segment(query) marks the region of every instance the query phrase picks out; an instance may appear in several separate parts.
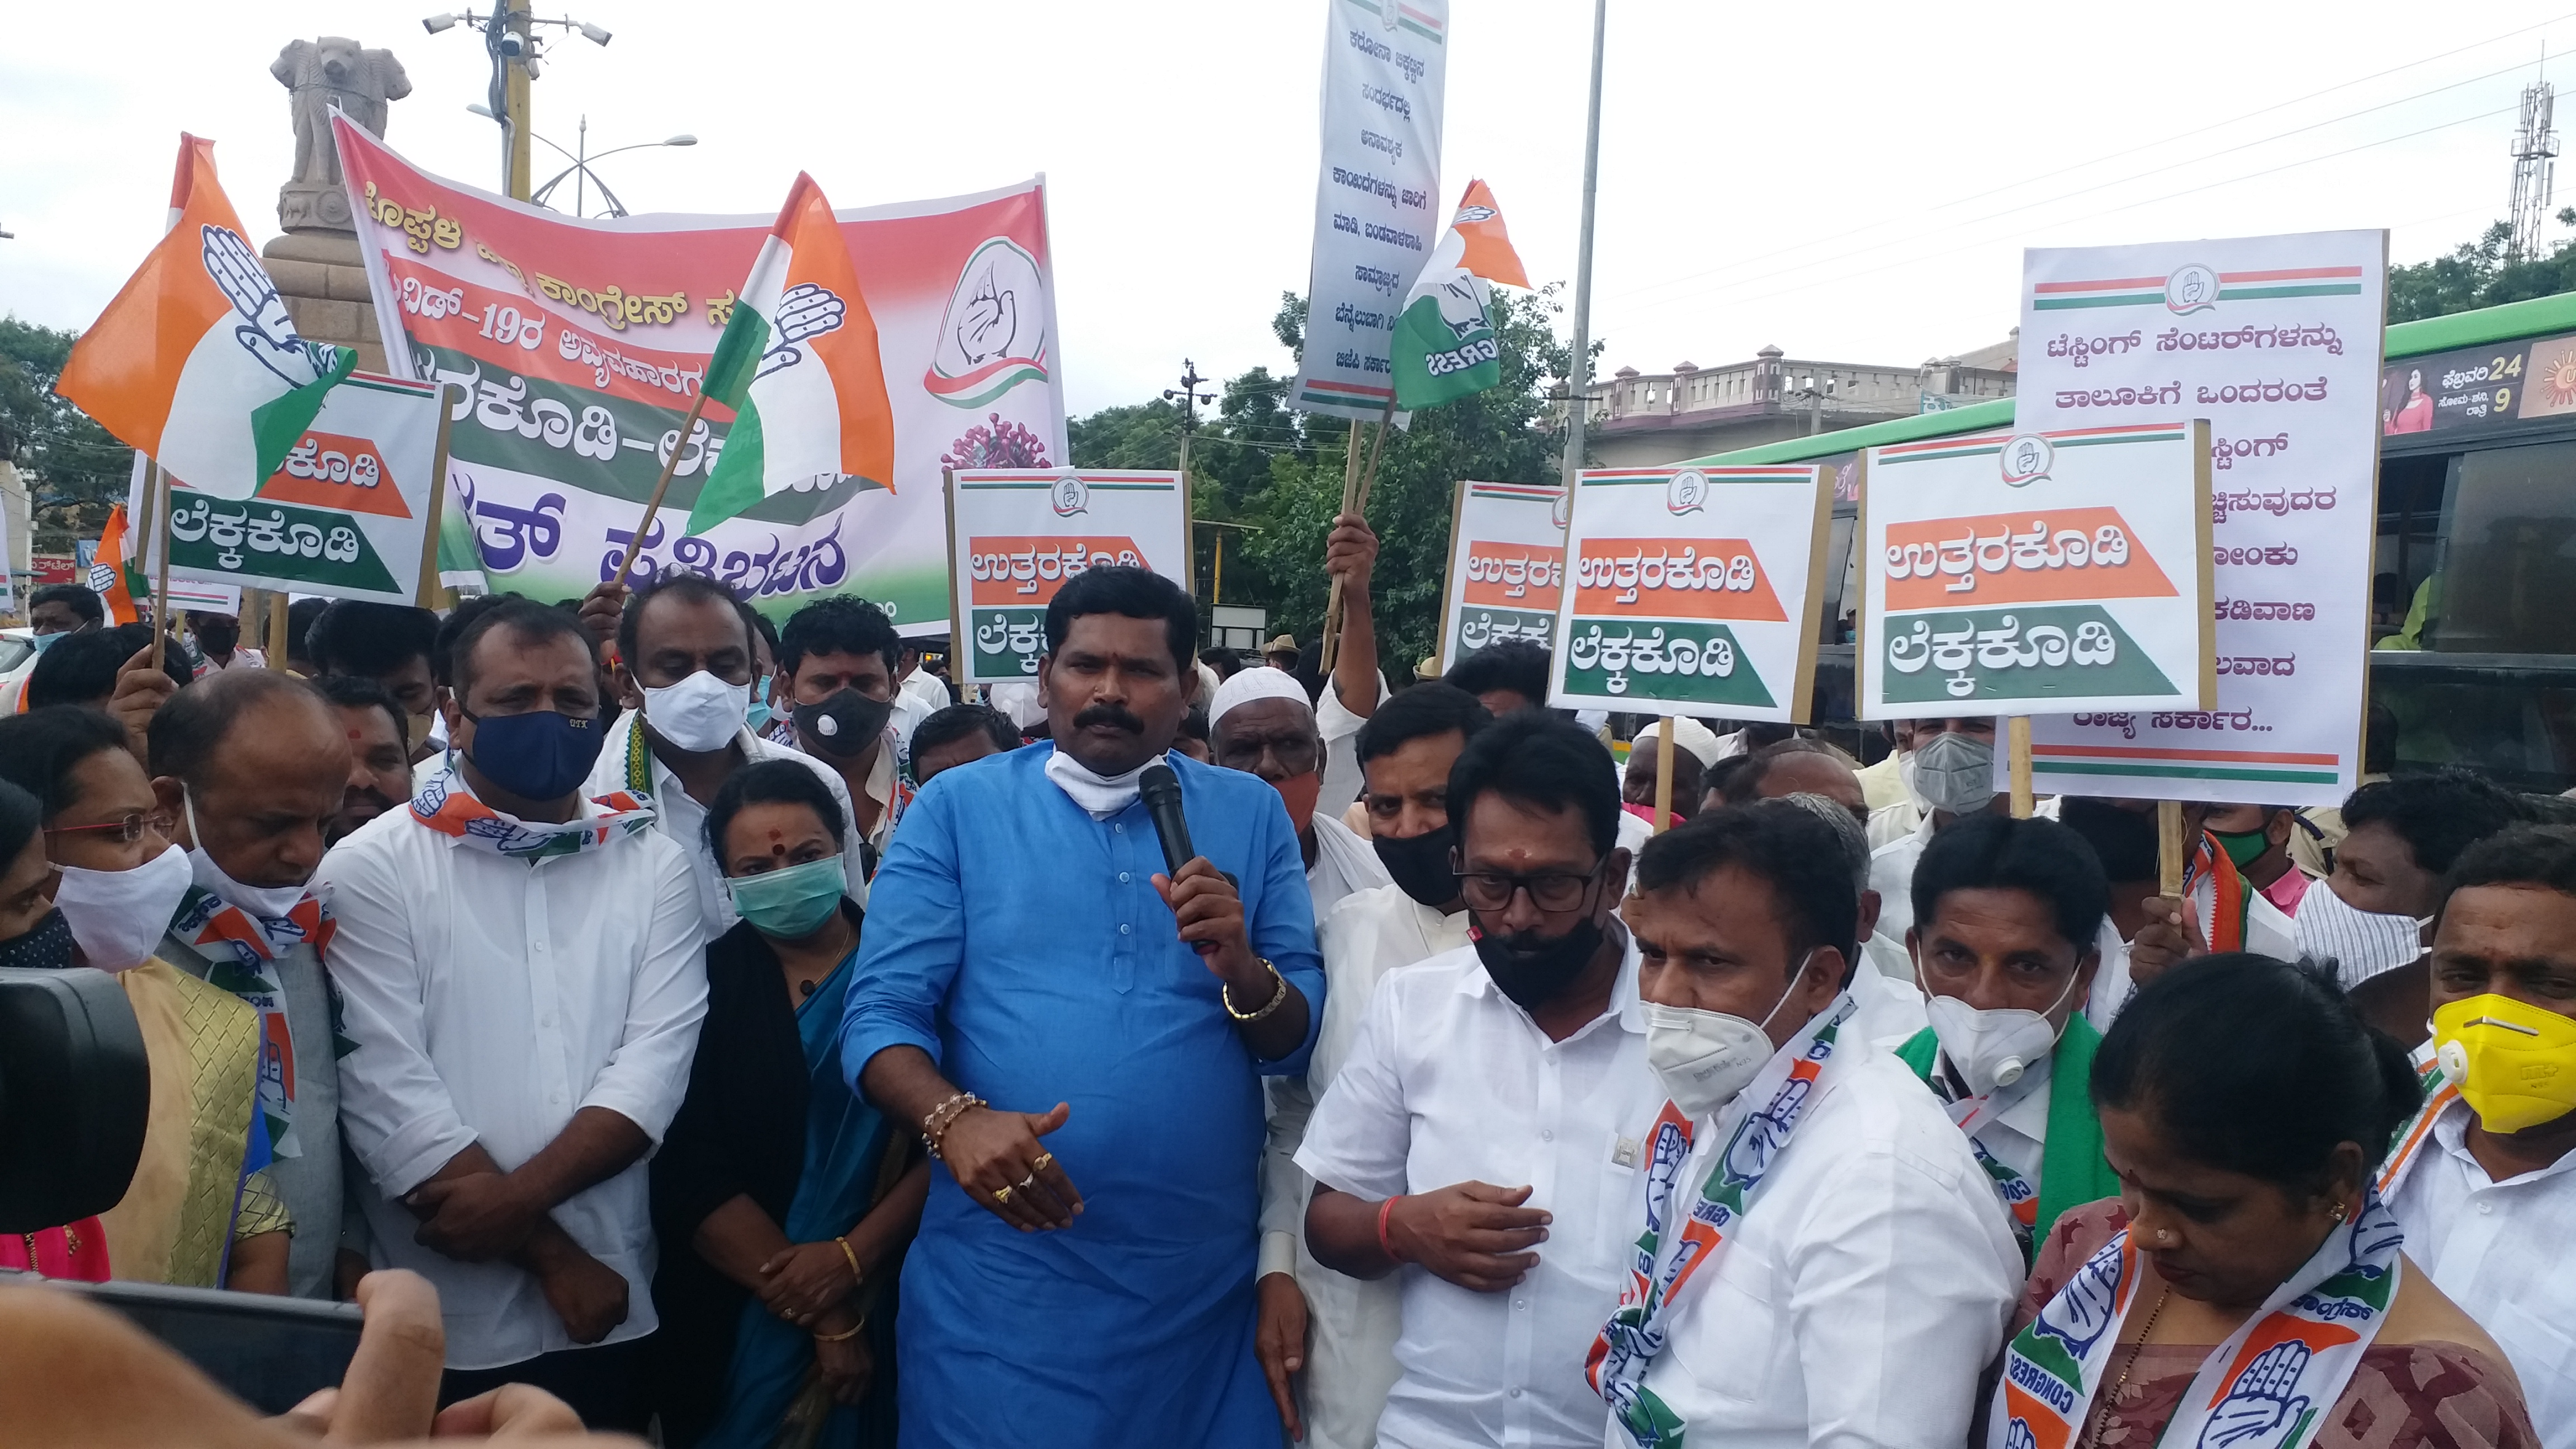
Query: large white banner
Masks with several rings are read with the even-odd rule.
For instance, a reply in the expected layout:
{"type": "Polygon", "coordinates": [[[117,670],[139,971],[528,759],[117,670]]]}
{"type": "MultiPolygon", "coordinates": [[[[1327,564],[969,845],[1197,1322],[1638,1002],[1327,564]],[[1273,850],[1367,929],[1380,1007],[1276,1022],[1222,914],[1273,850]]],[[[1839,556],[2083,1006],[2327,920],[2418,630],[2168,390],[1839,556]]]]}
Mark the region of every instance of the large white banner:
{"type": "Polygon", "coordinates": [[[1321,111],[1322,141],[1306,327],[1293,404],[1301,410],[1357,420],[1379,419],[1392,393],[1389,344],[1399,307],[1445,224],[1439,210],[1439,165],[1449,0],[1329,0],[1321,111]]]}
{"type": "Polygon", "coordinates": [[[1460,659],[1494,643],[1522,638],[1552,648],[1554,625],[1565,578],[1564,551],[1568,493],[1563,484],[1531,485],[1460,481],[1454,501],[1451,549],[1445,580],[1437,665],[1443,671],[1460,659]]]}
{"type": "Polygon", "coordinates": [[[1566,533],[1568,586],[1562,589],[1549,706],[1804,723],[1809,714],[1822,604],[1821,564],[1830,534],[1832,485],[1817,465],[1588,469],[1579,473],[1566,533]]]}
{"type": "Polygon", "coordinates": [[[2084,713],[2034,718],[2034,786],[2041,792],[2308,805],[2339,803],[2357,782],[2365,700],[2387,233],[2369,230],[2026,252],[2016,424],[2022,433],[2203,417],[2213,425],[2212,517],[2218,701],[2214,710],[2084,713]]]}
{"type": "Polygon", "coordinates": [[[948,481],[950,570],[956,623],[952,655],[957,683],[1034,682],[1047,607],[1062,584],[1095,566],[1145,566],[1190,590],[1189,500],[1181,473],[1057,469],[957,471],[948,481]]]}

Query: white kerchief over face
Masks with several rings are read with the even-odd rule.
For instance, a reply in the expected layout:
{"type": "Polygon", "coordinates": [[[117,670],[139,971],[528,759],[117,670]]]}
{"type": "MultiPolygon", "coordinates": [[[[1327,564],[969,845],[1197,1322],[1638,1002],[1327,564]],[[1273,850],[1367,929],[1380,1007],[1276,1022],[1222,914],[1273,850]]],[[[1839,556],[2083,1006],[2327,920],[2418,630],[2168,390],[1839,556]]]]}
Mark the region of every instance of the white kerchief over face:
{"type": "Polygon", "coordinates": [[[1096,820],[1105,821],[1122,812],[1139,797],[1141,774],[1153,765],[1166,762],[1167,756],[1159,754],[1117,776],[1101,776],[1058,748],[1050,756],[1045,767],[1047,777],[1096,820]]]}
{"type": "Polygon", "coordinates": [[[1242,705],[1264,699],[1283,699],[1311,709],[1312,703],[1304,687],[1289,673],[1270,666],[1241,669],[1217,688],[1209,706],[1209,726],[1212,733],[1228,712],[1242,705]]]}
{"type": "Polygon", "coordinates": [[[2302,954],[2316,960],[2334,962],[2339,983],[2348,988],[2380,973],[2413,963],[2423,952],[2421,933],[2428,920],[2397,914],[2365,912],[2342,900],[2329,881],[2318,881],[2301,897],[2295,918],[2297,943],[2302,954]]]}

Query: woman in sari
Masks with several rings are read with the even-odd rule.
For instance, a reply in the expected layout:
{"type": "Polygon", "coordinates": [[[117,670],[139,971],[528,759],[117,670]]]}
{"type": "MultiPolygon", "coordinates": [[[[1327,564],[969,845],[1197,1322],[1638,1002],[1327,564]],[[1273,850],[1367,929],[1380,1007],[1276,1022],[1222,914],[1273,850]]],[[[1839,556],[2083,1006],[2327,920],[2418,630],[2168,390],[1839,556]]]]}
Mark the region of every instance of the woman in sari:
{"type": "Polygon", "coordinates": [[[191,880],[186,857],[168,838],[158,802],[120,724],[101,710],[58,704],[0,721],[0,777],[39,797],[43,853],[60,878],[53,894],[74,948],[71,963],[114,973],[137,1017],[153,1078],[143,1151],[124,1198],[99,1217],[106,1253],[121,1280],[285,1294],[292,1221],[266,1170],[271,1149],[256,1097],[264,1050],[258,1012],[237,997],[153,955],[191,880]]]}
{"type": "MultiPolygon", "coordinates": [[[[72,941],[66,922],[50,897],[59,877],[45,854],[39,800],[5,779],[0,779],[0,967],[27,969],[65,969],[71,965],[72,941]]],[[[94,1216],[75,1223],[23,1233],[0,1234],[0,1269],[30,1272],[53,1278],[104,1282],[110,1274],[103,1230],[94,1216]]]]}
{"type": "Polygon", "coordinates": [[[2131,998],[2096,1053],[2090,1087],[2121,1196],[2068,1210],[2046,1237],[2004,1354],[1982,1441],[1991,1448],[2146,1449],[2157,1444],[2241,1449],[2537,1449],[2517,1379],[2497,1345],[2403,1253],[2403,1235],[2374,1190],[2375,1169],[2418,1100],[2417,1076],[2395,1042],[2366,1026],[2330,978],[2259,955],[2236,953],[2195,959],[2162,975],[2131,998]]]}
{"type": "Polygon", "coordinates": [[[665,1442],[675,1446],[893,1446],[895,1441],[893,1324],[898,1260],[918,1225],[929,1173],[912,1140],[849,1090],[837,1051],[863,915],[842,893],[846,819],[813,771],[791,761],[768,761],[735,772],[711,801],[704,826],[741,922],[708,947],[709,1002],[688,1091],[652,1167],[652,1202],[663,1255],[653,1290],[663,1324],[654,1339],[665,1442]]]}

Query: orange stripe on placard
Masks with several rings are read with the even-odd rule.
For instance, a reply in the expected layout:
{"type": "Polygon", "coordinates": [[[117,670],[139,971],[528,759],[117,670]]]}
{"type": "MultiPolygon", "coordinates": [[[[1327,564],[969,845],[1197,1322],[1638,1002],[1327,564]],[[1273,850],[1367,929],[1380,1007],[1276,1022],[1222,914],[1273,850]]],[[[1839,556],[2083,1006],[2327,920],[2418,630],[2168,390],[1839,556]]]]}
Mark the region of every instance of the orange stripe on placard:
{"type": "Polygon", "coordinates": [[[1116,564],[1152,567],[1130,536],[1083,538],[1021,536],[970,537],[969,544],[970,605],[981,607],[1043,608],[1066,581],[1092,567],[1116,564]]]}
{"type": "Polygon", "coordinates": [[[1468,567],[1461,598],[1468,605],[1554,613],[1561,595],[1564,577],[1564,550],[1557,546],[1513,544],[1471,539],[1468,546],[1468,567]]]}
{"type": "Polygon", "coordinates": [[[2339,763],[2339,757],[2331,754],[2183,749],[2141,747],[2033,745],[2033,756],[2197,760],[2248,763],[2294,763],[2332,766],[2339,763]]]}
{"type": "Polygon", "coordinates": [[[2082,600],[2176,596],[2174,585],[2143,548],[2116,508],[2098,506],[2011,514],[1892,523],[1886,535],[1887,608],[1892,611],[2082,600]]]}
{"type": "Polygon", "coordinates": [[[1698,539],[1694,540],[1597,538],[1584,541],[1571,581],[1576,590],[1576,612],[1590,616],[1785,621],[1786,615],[1749,541],[1738,539],[1698,539]]]}

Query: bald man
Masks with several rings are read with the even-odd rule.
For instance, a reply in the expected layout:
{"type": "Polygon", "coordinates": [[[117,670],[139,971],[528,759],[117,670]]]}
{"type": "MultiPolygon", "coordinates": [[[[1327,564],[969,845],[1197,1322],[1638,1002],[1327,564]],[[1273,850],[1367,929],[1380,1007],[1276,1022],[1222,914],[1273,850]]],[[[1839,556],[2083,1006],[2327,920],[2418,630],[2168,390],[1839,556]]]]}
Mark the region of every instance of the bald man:
{"type": "Polygon", "coordinates": [[[289,1291],[302,1297],[331,1298],[342,1211],[338,1055],[324,954],[333,932],[332,914],[308,887],[343,802],[353,763],[348,733],[319,687],[284,671],[230,669],[182,689],[153,716],[149,729],[149,768],[159,807],[174,824],[173,838],[187,850],[194,879],[157,954],[161,960],[239,995],[260,1013],[265,1050],[257,1102],[274,1156],[269,1172],[295,1223],[288,1268],[289,1291]]]}

